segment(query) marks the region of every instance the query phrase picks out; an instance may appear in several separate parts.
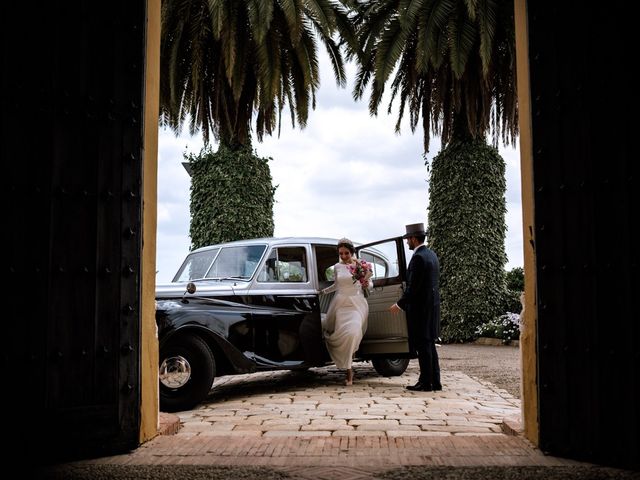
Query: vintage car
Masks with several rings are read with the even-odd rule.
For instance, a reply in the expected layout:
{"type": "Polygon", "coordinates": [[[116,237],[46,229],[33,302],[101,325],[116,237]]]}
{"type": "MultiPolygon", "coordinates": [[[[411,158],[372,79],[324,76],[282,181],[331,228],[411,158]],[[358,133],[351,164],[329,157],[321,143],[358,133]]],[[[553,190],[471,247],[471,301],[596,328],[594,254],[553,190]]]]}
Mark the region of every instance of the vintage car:
{"type": "MultiPolygon", "coordinates": [[[[281,369],[305,369],[330,365],[331,360],[322,337],[321,316],[326,312],[333,294],[320,294],[319,290],[330,285],[333,279],[333,266],[338,260],[336,239],[288,237],[244,240],[205,247],[189,253],[170,284],[156,286],[156,320],[158,328],[160,356],[160,406],[163,411],[188,410],[203,401],[213,387],[215,377],[281,369]]],[[[413,356],[409,349],[405,314],[393,315],[387,309],[400,297],[406,270],[406,257],[402,237],[356,246],[357,256],[373,264],[373,287],[368,298],[370,308],[367,331],[356,354],[356,360],[368,360],[379,374],[385,376],[402,375],[413,356]]]]}

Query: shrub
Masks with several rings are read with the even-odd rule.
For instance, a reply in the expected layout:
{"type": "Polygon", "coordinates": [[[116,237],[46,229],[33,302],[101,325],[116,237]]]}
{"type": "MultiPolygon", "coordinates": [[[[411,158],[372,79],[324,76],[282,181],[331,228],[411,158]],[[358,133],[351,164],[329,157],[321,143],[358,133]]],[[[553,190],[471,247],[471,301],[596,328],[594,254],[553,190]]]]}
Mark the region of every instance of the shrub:
{"type": "Polygon", "coordinates": [[[518,339],[520,334],[520,314],[509,312],[491,321],[479,326],[476,332],[478,336],[502,339],[504,343],[508,343],[513,340],[518,339]]]}
{"type": "Polygon", "coordinates": [[[522,310],[522,306],[520,298],[522,291],[518,291],[510,289],[507,289],[503,297],[503,302],[501,310],[503,312],[509,312],[518,313],[522,310]]]}
{"type": "Polygon", "coordinates": [[[433,160],[429,185],[428,230],[428,245],[438,254],[441,269],[440,282],[442,330],[440,335],[445,343],[472,341],[479,326],[503,313],[505,286],[505,266],[507,258],[504,247],[506,231],[505,216],[506,211],[505,194],[506,189],[505,172],[505,163],[496,149],[486,144],[484,139],[467,141],[452,141],[433,160]]]}
{"type": "Polygon", "coordinates": [[[185,155],[192,172],[191,195],[191,218],[190,233],[192,250],[207,245],[249,238],[268,237],[272,236],[274,231],[273,212],[274,196],[276,188],[272,184],[272,179],[268,162],[271,158],[259,158],[249,146],[234,150],[222,144],[215,153],[209,148],[203,148],[198,155],[193,154],[185,155]]]}
{"type": "Polygon", "coordinates": [[[522,308],[520,297],[524,289],[524,272],[522,267],[516,267],[505,273],[505,292],[502,300],[501,311],[504,312],[520,312],[522,308]]]}
{"type": "Polygon", "coordinates": [[[515,291],[520,292],[524,291],[524,272],[522,267],[515,267],[506,273],[505,280],[507,289],[515,291]]]}

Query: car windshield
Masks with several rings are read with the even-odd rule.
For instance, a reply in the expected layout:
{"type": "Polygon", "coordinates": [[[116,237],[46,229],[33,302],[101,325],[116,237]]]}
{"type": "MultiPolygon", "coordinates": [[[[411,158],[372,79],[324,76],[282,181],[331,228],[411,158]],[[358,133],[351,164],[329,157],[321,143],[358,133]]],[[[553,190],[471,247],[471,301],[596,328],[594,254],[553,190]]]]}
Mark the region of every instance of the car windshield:
{"type": "Polygon", "coordinates": [[[251,245],[247,246],[231,246],[195,252],[189,255],[174,278],[172,282],[184,282],[204,279],[213,280],[223,280],[227,279],[242,280],[249,280],[253,275],[266,249],[266,245],[251,245]]]}

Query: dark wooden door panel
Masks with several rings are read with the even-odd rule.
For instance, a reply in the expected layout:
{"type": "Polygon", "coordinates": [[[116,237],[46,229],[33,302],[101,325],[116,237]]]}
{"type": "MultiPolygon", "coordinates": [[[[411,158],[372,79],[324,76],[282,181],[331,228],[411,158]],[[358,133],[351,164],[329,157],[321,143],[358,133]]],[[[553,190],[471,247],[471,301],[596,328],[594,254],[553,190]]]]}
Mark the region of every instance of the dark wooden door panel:
{"type": "Polygon", "coordinates": [[[138,445],[140,414],[140,290],[144,68],[145,60],[146,2],[123,0],[108,3],[78,0],[37,4],[15,2],[2,12],[2,134],[1,148],[8,195],[9,252],[3,260],[13,286],[5,320],[5,360],[18,371],[11,383],[11,394],[3,398],[25,443],[35,441],[48,445],[43,451],[26,450],[42,457],[79,456],[121,451],[138,445]]]}
{"type": "Polygon", "coordinates": [[[635,139],[637,134],[626,119],[630,99],[635,97],[635,88],[624,68],[631,53],[633,27],[618,8],[610,8],[604,13],[582,8],[575,2],[540,3],[528,2],[534,172],[538,322],[538,350],[540,447],[552,454],[617,466],[638,467],[640,459],[640,415],[637,407],[640,379],[639,332],[636,298],[639,291],[637,241],[631,235],[631,227],[638,217],[638,166],[635,139]]]}

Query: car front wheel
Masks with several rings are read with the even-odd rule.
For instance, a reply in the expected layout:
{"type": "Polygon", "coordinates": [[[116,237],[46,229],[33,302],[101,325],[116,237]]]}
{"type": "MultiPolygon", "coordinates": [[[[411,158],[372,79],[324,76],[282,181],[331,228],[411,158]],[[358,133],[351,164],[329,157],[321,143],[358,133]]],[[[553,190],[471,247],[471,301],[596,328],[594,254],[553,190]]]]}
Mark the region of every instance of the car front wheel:
{"type": "Polygon", "coordinates": [[[160,354],[159,380],[160,396],[160,410],[167,412],[189,410],[202,401],[207,395],[212,387],[216,372],[215,358],[208,345],[201,338],[194,336],[183,336],[179,338],[170,340],[168,344],[161,349],[160,354]]]}
{"type": "Polygon", "coordinates": [[[382,359],[373,359],[372,362],[374,368],[379,375],[387,377],[394,376],[399,376],[403,374],[406,370],[409,364],[410,359],[406,358],[384,358],[382,359]]]}

